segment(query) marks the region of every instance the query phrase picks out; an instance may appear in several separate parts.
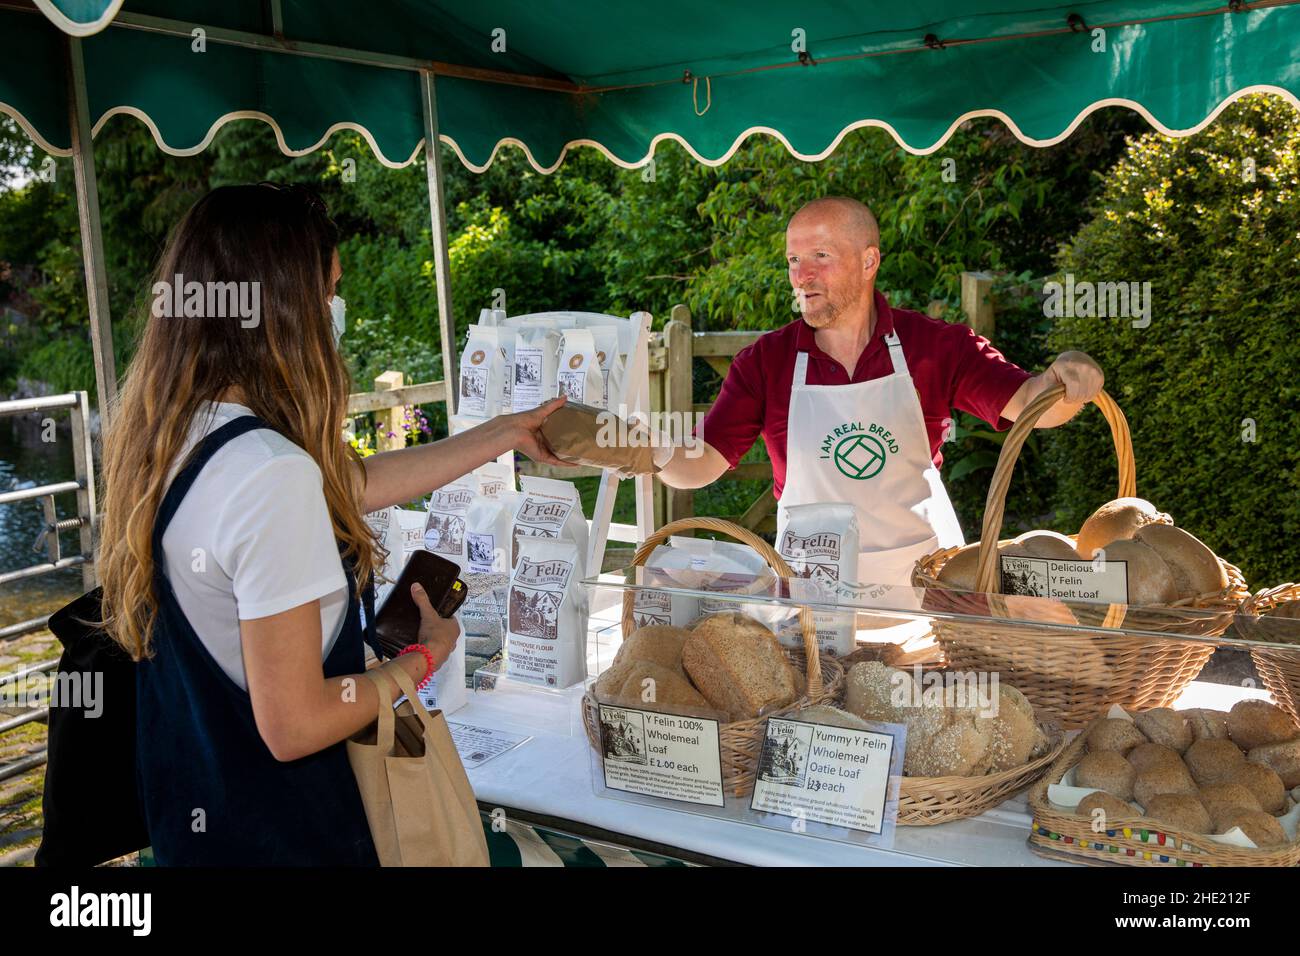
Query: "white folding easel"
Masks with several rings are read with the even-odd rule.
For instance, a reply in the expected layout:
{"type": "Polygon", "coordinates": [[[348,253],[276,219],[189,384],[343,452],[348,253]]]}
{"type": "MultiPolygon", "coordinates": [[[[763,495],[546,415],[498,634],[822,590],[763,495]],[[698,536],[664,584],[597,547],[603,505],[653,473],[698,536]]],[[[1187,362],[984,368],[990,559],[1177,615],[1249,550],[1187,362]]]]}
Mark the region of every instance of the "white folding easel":
{"type": "MultiPolygon", "coordinates": [[[[510,317],[514,318],[570,318],[616,325],[619,331],[619,355],[615,360],[623,362],[620,387],[609,395],[609,409],[617,413],[622,406],[628,410],[628,417],[639,417],[648,423],[650,410],[648,348],[652,316],[647,311],[635,312],[626,318],[600,313],[569,311],[551,311],[510,317]]],[[[589,549],[587,557],[588,575],[595,577],[601,572],[607,543],[611,536],[611,520],[621,478],[616,472],[604,469],[595,508],[590,521],[589,549]]],[[[634,529],[615,526],[614,540],[636,543],[643,541],[654,531],[653,475],[635,477],[636,525],[634,529]]]]}

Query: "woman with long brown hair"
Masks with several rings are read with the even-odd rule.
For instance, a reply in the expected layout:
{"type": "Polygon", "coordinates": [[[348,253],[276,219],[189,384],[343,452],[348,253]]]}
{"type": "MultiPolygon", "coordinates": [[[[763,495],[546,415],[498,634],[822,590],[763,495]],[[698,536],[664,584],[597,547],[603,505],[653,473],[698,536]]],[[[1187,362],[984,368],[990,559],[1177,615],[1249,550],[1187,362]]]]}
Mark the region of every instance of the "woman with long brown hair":
{"type": "MultiPolygon", "coordinates": [[[[364,668],[362,607],[381,559],[364,514],[422,496],[510,449],[556,464],[537,429],[560,401],[491,422],[436,443],[359,459],[342,439],[349,379],[337,346],[338,233],[320,200],[308,190],[264,185],[217,188],[195,204],[177,225],[160,260],[142,344],[125,377],[104,455],[104,517],[98,561],[106,630],[139,664],[137,684],[137,773],[142,809],[159,864],[377,864],[374,849],[342,742],[371,721],[378,703],[373,682],[356,678],[364,668]]],[[[411,593],[422,612],[421,641],[441,667],[460,633],[456,621],[440,619],[417,585],[411,593]]],[[[403,668],[419,683],[430,669],[426,656],[409,653],[382,665],[403,668]]]]}

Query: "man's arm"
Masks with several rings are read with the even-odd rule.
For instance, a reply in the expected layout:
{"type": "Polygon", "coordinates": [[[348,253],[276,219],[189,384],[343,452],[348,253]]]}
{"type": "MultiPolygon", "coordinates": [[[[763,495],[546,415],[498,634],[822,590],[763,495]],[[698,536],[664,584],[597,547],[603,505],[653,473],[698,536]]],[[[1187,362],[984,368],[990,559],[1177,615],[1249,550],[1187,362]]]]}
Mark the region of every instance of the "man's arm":
{"type": "Polygon", "coordinates": [[[1062,399],[1048,409],[1035,423],[1035,428],[1050,428],[1059,426],[1074,417],[1082,407],[1096,397],[1104,385],[1104,373],[1098,364],[1083,352],[1069,351],[1060,354],[1045,371],[1025,381],[999,413],[1006,419],[1014,422],[1027,406],[1042,393],[1057,385],[1064,385],[1066,390],[1062,399]]]}
{"type": "Polygon", "coordinates": [[[696,489],[713,483],[728,470],[729,464],[723,455],[706,442],[696,439],[697,448],[679,446],[670,449],[671,455],[658,473],[658,477],[667,485],[680,489],[696,489]]]}

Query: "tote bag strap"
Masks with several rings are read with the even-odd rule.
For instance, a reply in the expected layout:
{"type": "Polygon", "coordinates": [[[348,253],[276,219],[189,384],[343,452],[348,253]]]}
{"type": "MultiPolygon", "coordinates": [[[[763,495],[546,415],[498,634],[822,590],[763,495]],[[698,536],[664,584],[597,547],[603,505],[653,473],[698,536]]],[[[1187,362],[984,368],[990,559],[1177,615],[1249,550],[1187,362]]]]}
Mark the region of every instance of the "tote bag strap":
{"type": "MultiPolygon", "coordinates": [[[[412,678],[404,671],[399,668],[395,668],[386,675],[395,681],[410,703],[414,713],[419,719],[427,734],[436,734],[439,730],[439,726],[430,713],[419,699],[412,678]]],[[[440,716],[442,711],[437,711],[437,712],[440,716]]]]}
{"type": "Polygon", "coordinates": [[[364,672],[364,676],[374,684],[378,694],[376,746],[386,755],[393,756],[394,738],[394,708],[391,702],[391,697],[394,686],[390,675],[381,668],[375,668],[364,672]]]}

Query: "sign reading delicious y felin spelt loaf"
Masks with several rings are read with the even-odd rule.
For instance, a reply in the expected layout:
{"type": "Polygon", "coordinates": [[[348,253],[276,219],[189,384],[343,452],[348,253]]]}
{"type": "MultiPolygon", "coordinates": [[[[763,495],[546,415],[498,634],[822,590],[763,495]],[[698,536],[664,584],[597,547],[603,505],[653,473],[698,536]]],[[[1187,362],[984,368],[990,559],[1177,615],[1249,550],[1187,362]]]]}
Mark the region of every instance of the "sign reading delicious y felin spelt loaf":
{"type": "Polygon", "coordinates": [[[1092,603],[1128,604],[1127,562],[1117,560],[1101,561],[1048,559],[1000,555],[1001,590],[1003,594],[1051,598],[1092,603]]]}
{"type": "Polygon", "coordinates": [[[885,826],[894,738],[889,734],[787,719],[769,718],[750,809],[879,835],[885,826]]]}
{"type": "Polygon", "coordinates": [[[598,706],[601,734],[601,754],[605,785],[608,789],[718,807],[724,806],[718,722],[710,719],[602,705],[598,706]]]}

